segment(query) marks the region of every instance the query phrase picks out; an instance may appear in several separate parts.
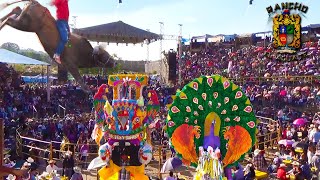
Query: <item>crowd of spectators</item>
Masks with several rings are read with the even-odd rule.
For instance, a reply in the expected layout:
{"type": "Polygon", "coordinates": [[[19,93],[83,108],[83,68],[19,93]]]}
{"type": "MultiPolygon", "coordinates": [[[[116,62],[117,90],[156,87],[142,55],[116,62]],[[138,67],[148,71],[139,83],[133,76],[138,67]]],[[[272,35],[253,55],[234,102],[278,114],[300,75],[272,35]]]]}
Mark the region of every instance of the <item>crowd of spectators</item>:
{"type": "Polygon", "coordinates": [[[92,98],[87,98],[85,94],[84,94],[79,87],[73,85],[69,85],[51,86],[51,100],[49,103],[47,100],[47,92],[45,84],[25,84],[22,80],[20,75],[10,66],[6,64],[0,63],[0,118],[9,119],[15,119],[22,114],[29,117],[36,115],[40,118],[40,117],[51,116],[59,112],[63,113],[63,108],[65,108],[69,111],[65,113],[79,113],[91,111],[90,107],[92,103],[92,98]]]}
{"type": "MultiPolygon", "coordinates": [[[[301,117],[311,121],[315,115],[308,111],[298,110],[307,107],[312,107],[320,105],[320,86],[318,80],[313,76],[318,76],[320,72],[320,65],[318,44],[312,44],[303,48],[307,55],[304,60],[292,62],[278,62],[273,55],[266,56],[270,49],[259,47],[251,47],[243,48],[235,52],[221,47],[215,47],[202,52],[195,53],[185,52],[181,63],[184,68],[180,70],[185,83],[201,75],[221,74],[234,80],[243,90],[252,102],[257,115],[279,119],[283,126],[295,119],[301,117]],[[293,76],[312,76],[312,79],[304,77],[293,80],[289,79],[293,76]],[[258,76],[264,78],[257,80],[258,76]],[[245,77],[246,81],[240,80],[245,77]],[[281,78],[273,79],[280,76],[281,78]]],[[[21,79],[19,74],[10,66],[0,63],[0,117],[5,120],[5,130],[6,146],[15,149],[16,128],[20,128],[23,136],[34,138],[45,141],[63,141],[65,136],[71,143],[80,144],[73,149],[77,156],[85,161],[88,153],[95,150],[87,147],[91,140],[90,136],[94,123],[94,118],[91,114],[92,108],[93,96],[84,94],[78,86],[73,84],[60,85],[51,87],[51,101],[47,103],[47,95],[46,86],[39,84],[25,84],[21,79]]],[[[169,87],[161,82],[157,76],[151,76],[148,89],[153,89],[157,91],[161,108],[159,116],[160,120],[156,131],[152,133],[152,138],[166,144],[168,139],[162,129],[168,110],[166,105],[172,102],[171,96],[175,93],[179,86],[169,87]]],[[[107,78],[99,76],[83,76],[84,80],[95,93],[99,85],[107,82],[107,78]]],[[[33,159],[37,160],[36,154],[38,154],[35,148],[28,147],[24,152],[30,152],[33,159]]],[[[23,143],[33,147],[41,147],[37,143],[30,141],[23,143]]],[[[266,128],[262,126],[258,128],[261,135],[266,128]]],[[[60,149],[61,143],[55,143],[55,149],[60,149]]],[[[112,92],[110,88],[108,99],[112,99],[112,92]]],[[[258,141],[265,141],[263,137],[258,141]]],[[[143,96],[148,97],[145,91],[143,96]]],[[[57,153],[56,158],[61,157],[57,153]]],[[[44,154],[45,158],[49,154],[44,154]]]]}
{"type": "Polygon", "coordinates": [[[187,52],[183,55],[179,66],[185,68],[181,68],[180,72],[185,83],[202,75],[221,74],[232,79],[238,84],[242,85],[242,88],[250,99],[257,102],[260,107],[263,101],[278,107],[284,104],[299,106],[316,106],[320,104],[320,90],[319,81],[317,77],[320,73],[320,46],[316,43],[306,43],[298,54],[303,54],[303,58],[298,61],[283,62],[277,59],[270,47],[265,48],[252,46],[248,47],[232,52],[232,49],[227,49],[219,46],[215,47],[195,53],[187,52]]]}

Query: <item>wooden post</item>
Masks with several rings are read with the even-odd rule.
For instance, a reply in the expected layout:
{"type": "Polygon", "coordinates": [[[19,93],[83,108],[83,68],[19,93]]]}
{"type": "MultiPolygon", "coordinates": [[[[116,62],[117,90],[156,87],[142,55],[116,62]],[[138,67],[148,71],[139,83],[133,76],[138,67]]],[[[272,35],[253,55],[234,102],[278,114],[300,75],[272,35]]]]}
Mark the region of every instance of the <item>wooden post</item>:
{"type": "Polygon", "coordinates": [[[161,174],[161,167],[162,161],[161,163],[162,153],[162,145],[159,145],[159,179],[162,179],[161,174]]]}
{"type": "Polygon", "coordinates": [[[99,171],[97,169],[97,180],[101,179],[99,177],[99,172],[98,174],[99,171]]]}
{"type": "MultiPolygon", "coordinates": [[[[4,151],[4,120],[2,119],[0,119],[0,168],[3,164],[4,159],[3,149],[4,151]]],[[[0,180],[3,180],[3,178],[1,175],[0,180]]]]}
{"type": "Polygon", "coordinates": [[[50,153],[49,160],[52,160],[53,158],[53,146],[51,141],[50,146],[50,153]]]}

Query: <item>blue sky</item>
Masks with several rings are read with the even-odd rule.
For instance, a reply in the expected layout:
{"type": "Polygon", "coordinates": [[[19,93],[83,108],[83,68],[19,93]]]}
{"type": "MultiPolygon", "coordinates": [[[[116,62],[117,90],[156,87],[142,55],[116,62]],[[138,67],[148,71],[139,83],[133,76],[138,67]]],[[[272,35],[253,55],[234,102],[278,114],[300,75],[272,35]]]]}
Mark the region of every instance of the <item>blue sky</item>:
{"type": "MultiPolygon", "coordinates": [[[[283,2],[278,0],[254,0],[253,5],[249,6],[249,0],[122,0],[123,4],[118,4],[118,0],[70,0],[69,2],[71,16],[78,16],[77,23],[78,28],[101,24],[120,20],[137,27],[144,29],[149,29],[153,32],[160,33],[159,22],[164,22],[164,34],[174,35],[178,35],[179,31],[179,24],[183,24],[182,36],[187,37],[206,34],[237,34],[248,33],[271,30],[272,25],[267,23],[268,17],[265,7],[283,2]]],[[[10,41],[18,44],[24,48],[32,48],[38,50],[42,50],[41,45],[34,34],[16,31],[11,28],[5,27],[0,33],[0,44],[10,41]]],[[[109,52],[117,54],[124,59],[135,60],[146,59],[146,46],[142,47],[139,45],[134,46],[132,45],[127,46],[123,45],[116,46],[110,45],[106,47],[109,52]]],[[[309,6],[309,11],[306,19],[303,19],[303,25],[320,23],[320,16],[319,11],[320,5],[320,1],[316,0],[297,1],[309,6]]],[[[150,44],[150,60],[159,59],[159,43],[150,44]]],[[[164,41],[163,45],[166,50],[176,47],[176,41],[164,41]]],[[[15,6],[11,6],[0,13],[1,17],[15,6]]],[[[49,0],[39,0],[43,5],[48,4],[49,0]]],[[[49,8],[52,14],[55,14],[55,8],[49,8]]],[[[72,18],[70,18],[70,24],[72,24],[72,18]]]]}

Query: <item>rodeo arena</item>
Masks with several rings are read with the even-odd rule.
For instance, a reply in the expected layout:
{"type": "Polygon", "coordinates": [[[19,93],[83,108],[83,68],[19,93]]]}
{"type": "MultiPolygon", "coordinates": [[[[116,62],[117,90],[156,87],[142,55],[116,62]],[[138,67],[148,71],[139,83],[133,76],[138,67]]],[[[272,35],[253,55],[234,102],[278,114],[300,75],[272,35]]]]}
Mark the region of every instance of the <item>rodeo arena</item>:
{"type": "MultiPolygon", "coordinates": [[[[45,50],[52,59],[48,63],[17,54],[4,48],[0,50],[0,178],[10,180],[18,179],[75,180],[143,180],[150,179],[183,180],[252,180],[257,179],[304,180],[319,179],[320,165],[320,48],[319,42],[320,24],[312,24],[301,28],[302,48],[294,55],[295,61],[288,61],[289,55],[279,55],[272,46],[272,32],[263,32],[241,35],[213,35],[195,36],[189,39],[183,38],[181,34],[175,37],[177,48],[162,52],[162,43],[165,39],[165,35],[151,32],[132,26],[121,21],[84,28],[73,28],[63,43],[64,51],[56,50],[58,39],[63,39],[61,28],[63,20],[57,22],[58,30],[50,31],[46,28],[56,28],[54,18],[46,8],[35,0],[28,1],[24,10],[17,8],[0,20],[0,30],[5,26],[10,26],[16,29],[36,33],[45,50]],[[89,42],[143,44],[147,46],[155,41],[160,42],[160,60],[133,62],[116,60],[102,46],[92,47],[89,42]],[[27,76],[16,70],[14,64],[42,65],[47,74],[35,77],[27,76]],[[92,75],[78,69],[99,68],[99,74],[92,75]],[[44,19],[41,27],[31,22],[41,15],[44,19]],[[117,67],[120,63],[123,67],[112,72],[105,69],[117,67]],[[52,66],[58,66],[58,74],[51,74],[52,66]],[[72,80],[68,79],[68,73],[72,76],[72,80]]],[[[61,8],[57,2],[66,0],[55,0],[52,5],[61,8]]]]}

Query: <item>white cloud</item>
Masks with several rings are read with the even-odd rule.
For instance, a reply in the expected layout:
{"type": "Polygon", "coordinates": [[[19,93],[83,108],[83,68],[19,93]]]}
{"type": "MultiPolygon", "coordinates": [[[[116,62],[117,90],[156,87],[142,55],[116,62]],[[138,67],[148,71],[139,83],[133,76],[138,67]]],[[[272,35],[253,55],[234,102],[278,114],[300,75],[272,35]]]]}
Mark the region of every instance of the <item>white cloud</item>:
{"type": "Polygon", "coordinates": [[[19,31],[8,26],[5,26],[0,32],[0,44],[7,43],[5,42],[10,42],[18,44],[20,47],[21,48],[31,48],[40,51],[44,51],[42,46],[36,34],[35,33],[31,33],[19,31]]]}

